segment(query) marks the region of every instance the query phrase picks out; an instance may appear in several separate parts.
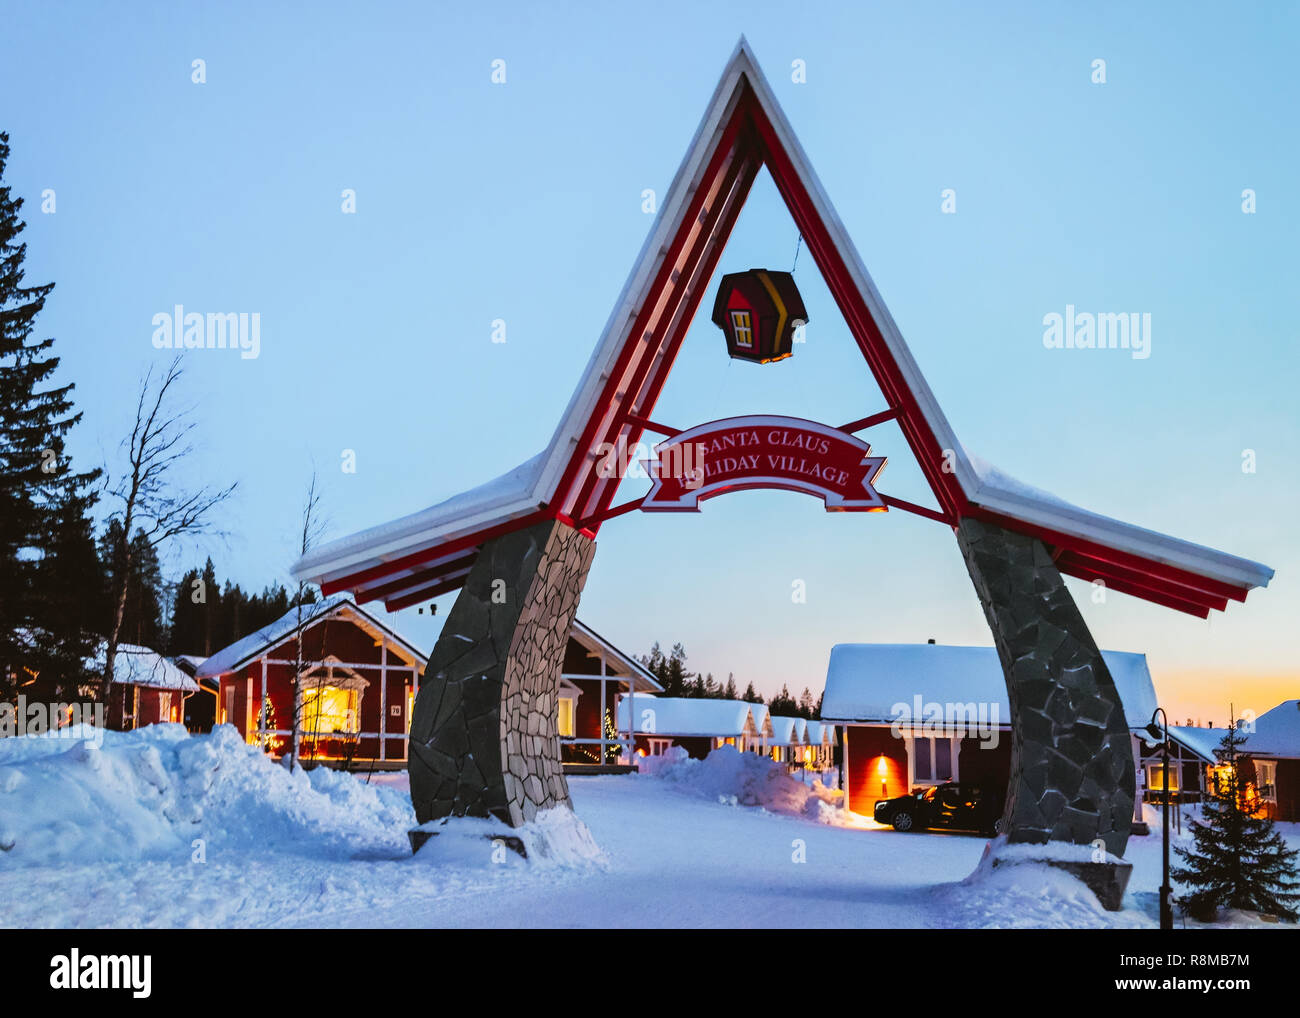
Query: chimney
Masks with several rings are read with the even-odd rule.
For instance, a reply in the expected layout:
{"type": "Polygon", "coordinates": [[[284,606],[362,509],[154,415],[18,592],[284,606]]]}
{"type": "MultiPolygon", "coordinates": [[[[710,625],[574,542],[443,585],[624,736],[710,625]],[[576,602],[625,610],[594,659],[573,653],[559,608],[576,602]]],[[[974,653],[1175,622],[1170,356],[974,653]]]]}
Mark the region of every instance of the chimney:
{"type": "Polygon", "coordinates": [[[930,645],[935,645],[936,642],[934,638],[929,638],[927,642],[930,645]]]}

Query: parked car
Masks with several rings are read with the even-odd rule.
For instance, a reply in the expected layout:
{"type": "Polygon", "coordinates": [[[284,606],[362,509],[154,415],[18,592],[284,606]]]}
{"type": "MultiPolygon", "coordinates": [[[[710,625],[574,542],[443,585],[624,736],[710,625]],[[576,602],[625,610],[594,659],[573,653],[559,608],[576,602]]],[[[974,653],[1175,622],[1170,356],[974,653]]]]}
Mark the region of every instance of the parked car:
{"type": "Polygon", "coordinates": [[[950,782],[915,791],[911,794],[877,802],[874,808],[874,818],[878,823],[891,825],[898,831],[919,831],[930,829],[972,830],[990,836],[1000,832],[1002,824],[1003,790],[992,791],[985,786],[956,782],[950,782]]]}

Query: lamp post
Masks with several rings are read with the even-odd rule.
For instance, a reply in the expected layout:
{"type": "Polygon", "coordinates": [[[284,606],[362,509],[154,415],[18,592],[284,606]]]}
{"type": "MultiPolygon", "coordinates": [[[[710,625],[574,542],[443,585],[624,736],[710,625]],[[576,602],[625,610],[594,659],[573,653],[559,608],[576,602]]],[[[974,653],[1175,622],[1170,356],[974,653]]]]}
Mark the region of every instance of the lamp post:
{"type": "Polygon", "coordinates": [[[1170,836],[1169,736],[1167,715],[1163,708],[1157,707],[1146,730],[1153,738],[1160,740],[1162,756],[1162,780],[1163,790],[1162,813],[1162,883],[1160,889],[1160,929],[1165,930],[1173,930],[1169,856],[1170,836]],[[1157,717],[1163,718],[1163,727],[1157,723],[1157,717]]]}

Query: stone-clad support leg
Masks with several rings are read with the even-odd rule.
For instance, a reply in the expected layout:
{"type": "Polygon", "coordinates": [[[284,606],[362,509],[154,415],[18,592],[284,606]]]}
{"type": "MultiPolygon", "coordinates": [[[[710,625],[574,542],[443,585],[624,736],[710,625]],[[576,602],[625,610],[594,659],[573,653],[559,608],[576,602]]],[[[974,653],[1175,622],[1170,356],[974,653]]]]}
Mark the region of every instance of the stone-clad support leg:
{"type": "Polygon", "coordinates": [[[531,820],[539,810],[570,803],[560,761],[556,728],[558,684],[566,645],[596,543],[560,521],[545,521],[485,543],[448,617],[428,662],[415,705],[410,736],[409,770],[412,800],[419,823],[450,816],[494,816],[515,827],[531,820]]]}
{"type": "Polygon", "coordinates": [[[1011,775],[1004,819],[1009,841],[1039,843],[1056,840],[1085,844],[1101,838],[1111,854],[1122,857],[1130,834],[1136,784],[1129,729],[1122,704],[1106,664],[1047,549],[1039,540],[970,518],[961,522],[956,536],[991,628],[1006,680],[1012,716],[1013,736],[1011,775]]]}

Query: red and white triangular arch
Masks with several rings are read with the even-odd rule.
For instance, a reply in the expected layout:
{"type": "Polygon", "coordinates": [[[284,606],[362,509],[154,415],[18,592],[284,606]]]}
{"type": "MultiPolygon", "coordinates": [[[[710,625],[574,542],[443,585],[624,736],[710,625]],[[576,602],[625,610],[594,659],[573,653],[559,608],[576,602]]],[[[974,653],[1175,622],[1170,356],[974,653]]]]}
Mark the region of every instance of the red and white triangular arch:
{"type": "Polygon", "coordinates": [[[1092,513],[1006,478],[968,455],[954,434],[813,170],[743,37],[736,47],[570,403],[547,448],[507,475],[417,513],[322,546],[296,563],[295,576],[320,583],[326,593],[352,589],[358,601],[382,599],[392,611],[460,587],[484,541],[549,518],[565,521],[594,536],[603,521],[636,505],[612,506],[619,479],[599,469],[602,449],[639,441],[754,179],[763,166],[768,169],[888,405],[886,411],[845,426],[852,430],[895,419],[935,496],[937,512],[884,496],[887,504],[933,517],[955,527],[964,518],[979,519],[1043,541],[1059,570],[1202,618],[1268,583],[1274,572],[1266,566],[1092,513]]]}

